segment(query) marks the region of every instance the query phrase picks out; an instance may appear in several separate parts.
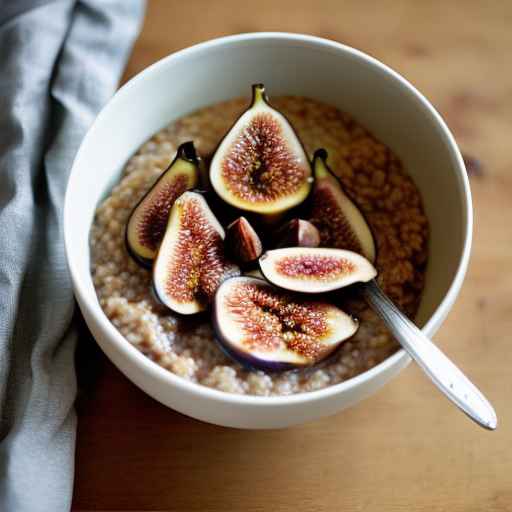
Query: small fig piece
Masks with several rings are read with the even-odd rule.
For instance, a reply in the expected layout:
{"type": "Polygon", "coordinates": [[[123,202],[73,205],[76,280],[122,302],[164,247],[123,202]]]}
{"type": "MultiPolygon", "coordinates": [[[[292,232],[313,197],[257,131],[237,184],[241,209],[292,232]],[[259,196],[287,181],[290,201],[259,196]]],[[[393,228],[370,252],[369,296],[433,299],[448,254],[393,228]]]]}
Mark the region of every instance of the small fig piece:
{"type": "Polygon", "coordinates": [[[261,241],[258,235],[246,218],[241,216],[230,224],[227,228],[225,242],[226,253],[234,259],[237,263],[246,264],[255,261],[261,256],[263,249],[261,241]]]}
{"type": "Polygon", "coordinates": [[[289,247],[318,247],[320,243],[320,235],[318,229],[309,221],[301,219],[293,219],[279,229],[275,236],[276,243],[276,247],[280,248],[289,247]]]}
{"type": "Polygon", "coordinates": [[[357,282],[366,282],[374,278],[377,274],[376,270],[368,260],[355,252],[338,249],[324,248],[286,248],[267,251],[259,260],[261,270],[266,279],[278,287],[293,291],[307,293],[323,293],[338,289],[357,282]]]}
{"type": "Polygon", "coordinates": [[[375,259],[375,245],[372,233],[362,213],[344,191],[340,181],[332,172],[327,165],[327,152],[323,149],[319,149],[314,153],[313,166],[315,177],[315,183],[312,194],[312,208],[310,220],[318,229],[320,233],[320,246],[349,250],[361,254],[373,263],[375,259]]]}
{"type": "Polygon", "coordinates": [[[186,190],[196,187],[199,181],[199,160],[192,142],[187,142],[179,146],[175,158],[135,207],[129,218],[126,229],[125,238],[128,251],[137,262],[149,267],[155,257],[160,243],[163,237],[171,208],[175,200],[186,190]]]}
{"type": "Polygon", "coordinates": [[[307,196],[310,190],[312,181],[311,167],[304,149],[288,120],[279,112],[269,105],[263,84],[253,85],[253,96],[251,105],[238,119],[217,148],[210,165],[210,181],[217,194],[227,203],[240,209],[266,215],[279,214],[301,203],[307,196]]]}
{"type": "Polygon", "coordinates": [[[240,271],[238,267],[226,259],[224,252],[224,230],[210,209],[202,195],[196,192],[187,191],[176,200],[171,210],[168,224],[153,267],[153,284],[156,295],[162,303],[179,314],[192,314],[205,310],[211,301],[219,285],[227,278],[238,275],[240,271]]]}
{"type": "Polygon", "coordinates": [[[219,288],[215,296],[213,311],[213,322],[218,342],[223,350],[234,359],[243,364],[258,369],[276,371],[311,366],[326,358],[345,340],[354,334],[358,327],[357,321],[333,305],[322,301],[308,301],[290,295],[278,289],[265,281],[257,278],[243,276],[226,280],[219,288]]]}

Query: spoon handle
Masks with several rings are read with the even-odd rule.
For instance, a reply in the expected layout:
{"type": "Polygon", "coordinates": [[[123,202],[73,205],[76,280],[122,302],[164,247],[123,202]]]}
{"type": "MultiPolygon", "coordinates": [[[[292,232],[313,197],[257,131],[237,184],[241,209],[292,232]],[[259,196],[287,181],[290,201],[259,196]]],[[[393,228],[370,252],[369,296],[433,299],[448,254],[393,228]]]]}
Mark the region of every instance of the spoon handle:
{"type": "Polygon", "coordinates": [[[362,285],[361,290],[366,301],[383,320],[393,335],[401,345],[445,395],[474,421],[486,429],[493,430],[497,427],[497,419],[496,414],[492,406],[483,395],[469,380],[429,338],[404,315],[382,291],[375,280],[371,281],[362,285]]]}

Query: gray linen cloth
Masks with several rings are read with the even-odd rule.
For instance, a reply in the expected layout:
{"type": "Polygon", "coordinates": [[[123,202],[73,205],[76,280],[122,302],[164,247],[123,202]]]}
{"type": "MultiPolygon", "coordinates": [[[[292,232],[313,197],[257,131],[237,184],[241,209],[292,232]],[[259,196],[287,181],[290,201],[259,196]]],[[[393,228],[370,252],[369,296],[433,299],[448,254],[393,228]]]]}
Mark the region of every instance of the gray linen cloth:
{"type": "Polygon", "coordinates": [[[0,0],[0,512],[62,512],[70,509],[74,469],[75,417],[73,407],[76,391],[74,362],[75,336],[71,322],[74,304],[63,246],[62,215],[64,192],[73,158],[83,136],[100,108],[114,92],[142,20],[144,7],[142,0],[0,0]]]}

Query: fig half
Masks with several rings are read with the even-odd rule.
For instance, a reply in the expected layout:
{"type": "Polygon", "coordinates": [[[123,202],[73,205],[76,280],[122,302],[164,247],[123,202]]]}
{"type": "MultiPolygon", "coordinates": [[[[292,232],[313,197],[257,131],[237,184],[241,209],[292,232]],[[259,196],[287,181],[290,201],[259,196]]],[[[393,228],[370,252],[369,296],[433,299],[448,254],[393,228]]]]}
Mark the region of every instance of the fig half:
{"type": "Polygon", "coordinates": [[[316,226],[320,232],[321,246],[350,250],[361,254],[373,263],[375,259],[375,245],[372,233],[362,213],[344,191],[340,181],[332,172],[327,164],[327,152],[323,149],[318,149],[314,155],[313,164],[315,183],[312,194],[312,206],[310,222],[316,226]]]}
{"type": "Polygon", "coordinates": [[[187,190],[197,186],[199,179],[199,160],[192,142],[187,142],[179,146],[175,158],[135,207],[129,218],[126,229],[125,238],[128,251],[137,262],[149,267],[155,257],[160,243],[163,237],[171,208],[177,198],[187,190]]]}
{"type": "Polygon", "coordinates": [[[296,247],[271,250],[266,252],[259,260],[261,270],[265,278],[278,287],[293,291],[305,293],[323,293],[338,289],[357,282],[366,282],[374,278],[377,274],[376,270],[368,260],[359,254],[351,251],[328,248],[318,248],[296,247]]]}
{"type": "Polygon", "coordinates": [[[153,284],[156,296],[165,305],[179,314],[193,314],[207,309],[219,285],[226,279],[240,274],[238,266],[228,260],[224,253],[224,230],[212,212],[203,196],[196,192],[187,191],[177,199],[172,207],[168,224],[153,267],[153,284]]]}
{"type": "Polygon", "coordinates": [[[210,181],[217,194],[227,203],[240,209],[266,215],[278,214],[299,204],[306,198],[311,188],[312,178],[311,167],[304,149],[288,120],[279,112],[269,105],[263,84],[255,84],[253,88],[252,103],[236,122],[221,142],[212,159],[210,166],[210,181]]]}
{"type": "Polygon", "coordinates": [[[227,280],[219,288],[215,296],[213,311],[213,322],[219,344],[227,354],[244,365],[259,369],[275,371],[311,366],[326,358],[345,340],[354,334],[358,327],[357,321],[333,305],[322,301],[306,301],[283,292],[265,281],[254,277],[241,276],[227,280]]]}

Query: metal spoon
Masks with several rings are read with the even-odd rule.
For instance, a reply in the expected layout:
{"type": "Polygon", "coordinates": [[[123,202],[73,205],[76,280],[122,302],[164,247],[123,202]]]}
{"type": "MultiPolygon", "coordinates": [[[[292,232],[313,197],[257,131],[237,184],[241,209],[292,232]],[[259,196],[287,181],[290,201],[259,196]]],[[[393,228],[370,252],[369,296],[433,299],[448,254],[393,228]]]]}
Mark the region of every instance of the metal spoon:
{"type": "Polygon", "coordinates": [[[458,407],[480,426],[490,430],[497,429],[497,416],[492,406],[484,396],[430,339],[404,315],[382,291],[374,279],[359,286],[365,300],[382,319],[398,342],[418,364],[440,390],[458,407]]]}

